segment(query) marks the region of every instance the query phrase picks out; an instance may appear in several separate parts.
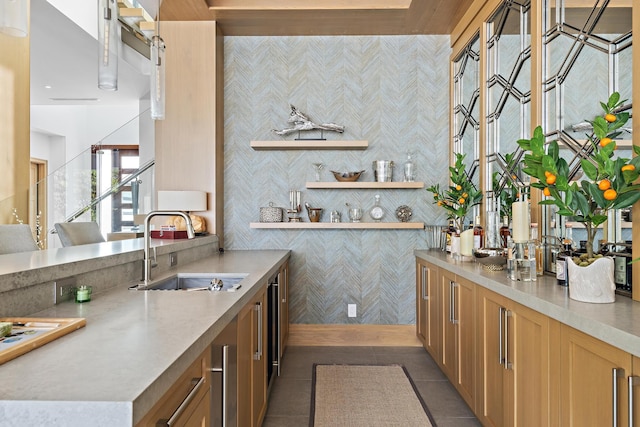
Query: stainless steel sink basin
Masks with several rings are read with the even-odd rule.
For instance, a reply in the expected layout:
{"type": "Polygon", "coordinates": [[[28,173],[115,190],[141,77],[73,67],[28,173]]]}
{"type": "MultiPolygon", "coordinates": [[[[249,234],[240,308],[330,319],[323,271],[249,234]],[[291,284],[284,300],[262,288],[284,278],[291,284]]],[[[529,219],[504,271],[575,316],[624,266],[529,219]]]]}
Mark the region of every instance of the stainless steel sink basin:
{"type": "Polygon", "coordinates": [[[196,273],[180,273],[173,276],[153,282],[146,287],[138,286],[137,290],[144,290],[153,291],[158,290],[181,291],[235,291],[241,287],[241,281],[249,275],[245,273],[208,273],[204,274],[196,273]]]}

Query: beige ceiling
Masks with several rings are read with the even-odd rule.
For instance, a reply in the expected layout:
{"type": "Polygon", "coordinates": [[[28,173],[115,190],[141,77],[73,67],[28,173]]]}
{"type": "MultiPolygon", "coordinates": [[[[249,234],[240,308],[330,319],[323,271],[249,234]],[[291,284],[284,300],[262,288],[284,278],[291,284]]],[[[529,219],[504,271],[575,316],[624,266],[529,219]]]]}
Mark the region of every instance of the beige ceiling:
{"type": "Polygon", "coordinates": [[[161,21],[188,21],[217,20],[225,36],[254,35],[388,35],[411,34],[450,34],[455,25],[473,2],[472,0],[279,0],[163,0],[160,15],[161,21]]]}

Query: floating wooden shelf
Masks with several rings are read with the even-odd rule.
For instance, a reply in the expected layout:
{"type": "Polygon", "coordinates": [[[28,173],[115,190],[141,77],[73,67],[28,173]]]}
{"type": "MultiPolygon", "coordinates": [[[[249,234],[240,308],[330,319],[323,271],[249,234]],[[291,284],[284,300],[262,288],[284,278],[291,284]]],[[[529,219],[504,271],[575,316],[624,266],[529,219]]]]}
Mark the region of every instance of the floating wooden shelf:
{"type": "Polygon", "coordinates": [[[355,141],[343,140],[339,141],[317,140],[287,140],[285,141],[251,141],[250,146],[255,150],[365,150],[368,146],[368,141],[355,141]]]}
{"type": "Polygon", "coordinates": [[[420,222],[381,222],[377,223],[373,222],[342,222],[338,223],[324,222],[310,223],[312,222],[283,222],[277,223],[254,222],[250,223],[250,228],[273,229],[424,229],[424,223],[420,222]]]}
{"type": "Polygon", "coordinates": [[[337,181],[333,182],[306,182],[306,189],[420,189],[424,187],[424,182],[344,182],[340,182],[337,181]]]}

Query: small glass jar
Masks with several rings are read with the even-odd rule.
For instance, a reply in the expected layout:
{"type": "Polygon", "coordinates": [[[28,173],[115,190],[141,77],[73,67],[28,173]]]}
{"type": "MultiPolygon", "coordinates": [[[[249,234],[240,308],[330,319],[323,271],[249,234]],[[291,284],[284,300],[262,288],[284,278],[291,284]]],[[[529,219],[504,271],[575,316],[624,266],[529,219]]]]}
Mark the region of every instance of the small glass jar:
{"type": "Polygon", "coordinates": [[[414,162],[412,158],[412,154],[409,150],[407,153],[407,159],[403,166],[404,178],[404,182],[414,182],[416,175],[416,167],[414,162]]]}
{"type": "Polygon", "coordinates": [[[75,290],[75,302],[78,303],[82,303],[91,301],[92,286],[87,286],[83,285],[78,287],[75,290]]]}

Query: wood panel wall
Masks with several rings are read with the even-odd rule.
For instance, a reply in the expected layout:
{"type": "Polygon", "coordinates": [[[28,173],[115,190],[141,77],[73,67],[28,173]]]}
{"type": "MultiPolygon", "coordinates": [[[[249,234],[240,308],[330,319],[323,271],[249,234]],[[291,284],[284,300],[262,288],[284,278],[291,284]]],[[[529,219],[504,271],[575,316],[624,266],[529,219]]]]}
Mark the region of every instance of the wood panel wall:
{"type": "Polygon", "coordinates": [[[0,33],[0,224],[15,223],[12,213],[14,207],[24,223],[28,222],[28,198],[30,162],[30,37],[18,38],[9,36],[0,33]]]}
{"type": "Polygon", "coordinates": [[[223,222],[224,170],[223,166],[224,116],[223,104],[224,94],[223,68],[224,64],[223,35],[214,21],[176,22],[161,22],[161,35],[166,45],[166,119],[156,122],[155,160],[156,190],[199,190],[208,192],[208,211],[195,213],[205,217],[209,233],[219,235],[221,248],[223,244],[223,222]]]}

